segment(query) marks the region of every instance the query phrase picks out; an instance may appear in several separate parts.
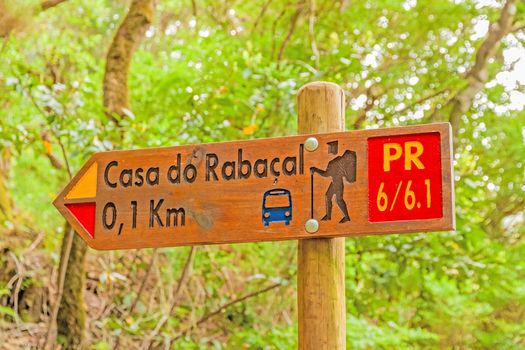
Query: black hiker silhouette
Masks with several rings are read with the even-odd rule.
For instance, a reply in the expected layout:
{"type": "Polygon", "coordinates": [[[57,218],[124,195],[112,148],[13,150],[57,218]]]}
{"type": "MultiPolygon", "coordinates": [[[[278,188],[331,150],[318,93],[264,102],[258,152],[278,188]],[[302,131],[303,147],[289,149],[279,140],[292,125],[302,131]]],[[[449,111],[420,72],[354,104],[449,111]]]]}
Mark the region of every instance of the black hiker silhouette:
{"type": "MultiPolygon", "coordinates": [[[[310,169],[312,176],[312,185],[313,183],[313,174],[317,173],[324,177],[331,177],[332,181],[327,190],[325,195],[326,203],[326,215],[320,220],[331,220],[332,208],[332,199],[335,194],[337,204],[344,216],[339,222],[342,223],[350,221],[350,218],[345,200],[343,195],[344,191],[344,178],[350,183],[356,182],[356,154],[354,151],[346,150],[341,156],[337,156],[328,163],[326,170],[323,170],[312,166],[310,169]]],[[[337,154],[337,141],[327,143],[329,146],[329,153],[337,154]]]]}

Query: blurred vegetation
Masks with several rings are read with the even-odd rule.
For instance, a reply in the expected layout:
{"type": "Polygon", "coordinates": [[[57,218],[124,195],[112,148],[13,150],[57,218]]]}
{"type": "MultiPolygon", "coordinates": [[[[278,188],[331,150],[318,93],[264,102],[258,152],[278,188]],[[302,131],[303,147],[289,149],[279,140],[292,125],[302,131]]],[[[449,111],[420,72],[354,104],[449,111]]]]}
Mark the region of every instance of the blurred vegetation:
{"type": "MultiPolygon", "coordinates": [[[[156,1],[154,20],[134,55],[129,72],[130,109],[121,116],[105,114],[102,85],[108,48],[128,9],[128,1],[44,1],[49,7],[36,0],[0,1],[0,343],[8,348],[28,348],[42,343],[57,290],[58,267],[64,222],[50,202],[68,181],[68,167],[74,174],[93,152],[118,148],[140,148],[296,134],[295,96],[300,85],[316,80],[334,81],[347,92],[347,129],[419,124],[435,120],[448,120],[448,106],[455,101],[468,101],[464,93],[473,91],[467,110],[454,124],[457,231],[346,239],[347,348],[355,349],[525,349],[525,47],[525,2],[508,0],[511,23],[498,37],[496,32],[505,9],[502,1],[384,0],[371,1],[291,0],[236,1],[232,0],[156,1]],[[494,39],[488,55],[482,56],[479,49],[494,39]],[[468,73],[478,63],[484,71],[478,77],[468,73]]],[[[190,248],[108,252],[88,251],[84,300],[87,306],[87,339],[92,349],[140,348],[148,338],[154,347],[184,349],[296,349],[296,242],[282,242],[196,247],[189,256],[190,248]],[[183,270],[190,271],[183,286],[180,277],[183,270]]]]}

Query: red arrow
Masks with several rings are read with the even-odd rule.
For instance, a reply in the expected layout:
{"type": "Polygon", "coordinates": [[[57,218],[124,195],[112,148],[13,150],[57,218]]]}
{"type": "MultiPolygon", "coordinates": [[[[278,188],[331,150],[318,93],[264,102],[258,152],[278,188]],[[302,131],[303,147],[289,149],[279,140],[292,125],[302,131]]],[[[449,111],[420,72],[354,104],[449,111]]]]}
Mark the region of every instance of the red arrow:
{"type": "Polygon", "coordinates": [[[65,205],[71,213],[78,221],[84,228],[93,239],[94,237],[95,222],[96,206],[96,202],[89,202],[87,203],[77,203],[65,204],[65,205]]]}

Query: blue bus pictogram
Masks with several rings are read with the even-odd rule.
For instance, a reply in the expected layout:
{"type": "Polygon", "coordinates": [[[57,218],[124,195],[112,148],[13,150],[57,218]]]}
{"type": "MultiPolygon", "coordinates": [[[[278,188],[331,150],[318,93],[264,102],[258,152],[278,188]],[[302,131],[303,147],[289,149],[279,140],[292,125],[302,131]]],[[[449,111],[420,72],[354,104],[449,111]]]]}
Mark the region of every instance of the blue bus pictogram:
{"type": "Polygon", "coordinates": [[[273,189],[265,192],[263,196],[262,209],[262,219],[264,226],[269,226],[270,222],[283,222],[288,226],[292,218],[292,201],[290,191],[285,189],[273,189]]]}

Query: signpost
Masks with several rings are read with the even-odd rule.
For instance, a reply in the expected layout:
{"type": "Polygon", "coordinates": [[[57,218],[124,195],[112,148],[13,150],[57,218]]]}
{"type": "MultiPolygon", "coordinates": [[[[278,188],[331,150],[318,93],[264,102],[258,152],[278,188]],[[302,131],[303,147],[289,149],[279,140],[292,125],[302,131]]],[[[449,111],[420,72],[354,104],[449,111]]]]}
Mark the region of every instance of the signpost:
{"type": "MultiPolygon", "coordinates": [[[[345,238],[318,238],[298,240],[297,276],[298,334],[298,346],[300,350],[328,349],[346,350],[346,309],[345,286],[345,238]]],[[[299,90],[297,102],[298,106],[298,131],[303,134],[337,132],[345,130],[345,100],[343,90],[335,84],[319,82],[305,85],[299,90]]],[[[315,204],[312,198],[311,209],[311,215],[314,219],[308,220],[309,229],[314,228],[319,224],[315,218],[315,204]]],[[[315,193],[314,176],[323,170],[313,170],[311,177],[311,192],[315,193]]],[[[355,178],[354,171],[346,172],[348,176],[347,181],[351,181],[355,178]]],[[[350,154],[349,163],[354,164],[354,154],[350,154]]],[[[335,151],[335,143],[330,143],[330,151],[335,151]]],[[[355,164],[358,164],[357,154],[355,154],[355,164]]],[[[325,194],[325,206],[329,205],[325,194]]],[[[330,171],[327,164],[326,172],[330,171]]]]}
{"type": "Polygon", "coordinates": [[[454,228],[452,179],[449,124],[431,124],[398,128],[328,133],[255,140],[125,151],[113,151],[94,154],[53,203],[92,249],[119,249],[244,242],[426,231],[450,230],[454,228]],[[309,220],[318,224],[309,227],[309,220]]]}
{"type": "Polygon", "coordinates": [[[412,232],[453,230],[455,226],[450,125],[445,123],[344,132],[344,94],[337,85],[328,83],[313,83],[304,86],[298,95],[299,131],[302,135],[277,138],[136,150],[95,153],[53,202],[55,206],[90,247],[103,250],[299,239],[298,272],[299,326],[299,348],[304,349],[345,349],[344,261],[344,240],[336,237],[412,232]]]}

